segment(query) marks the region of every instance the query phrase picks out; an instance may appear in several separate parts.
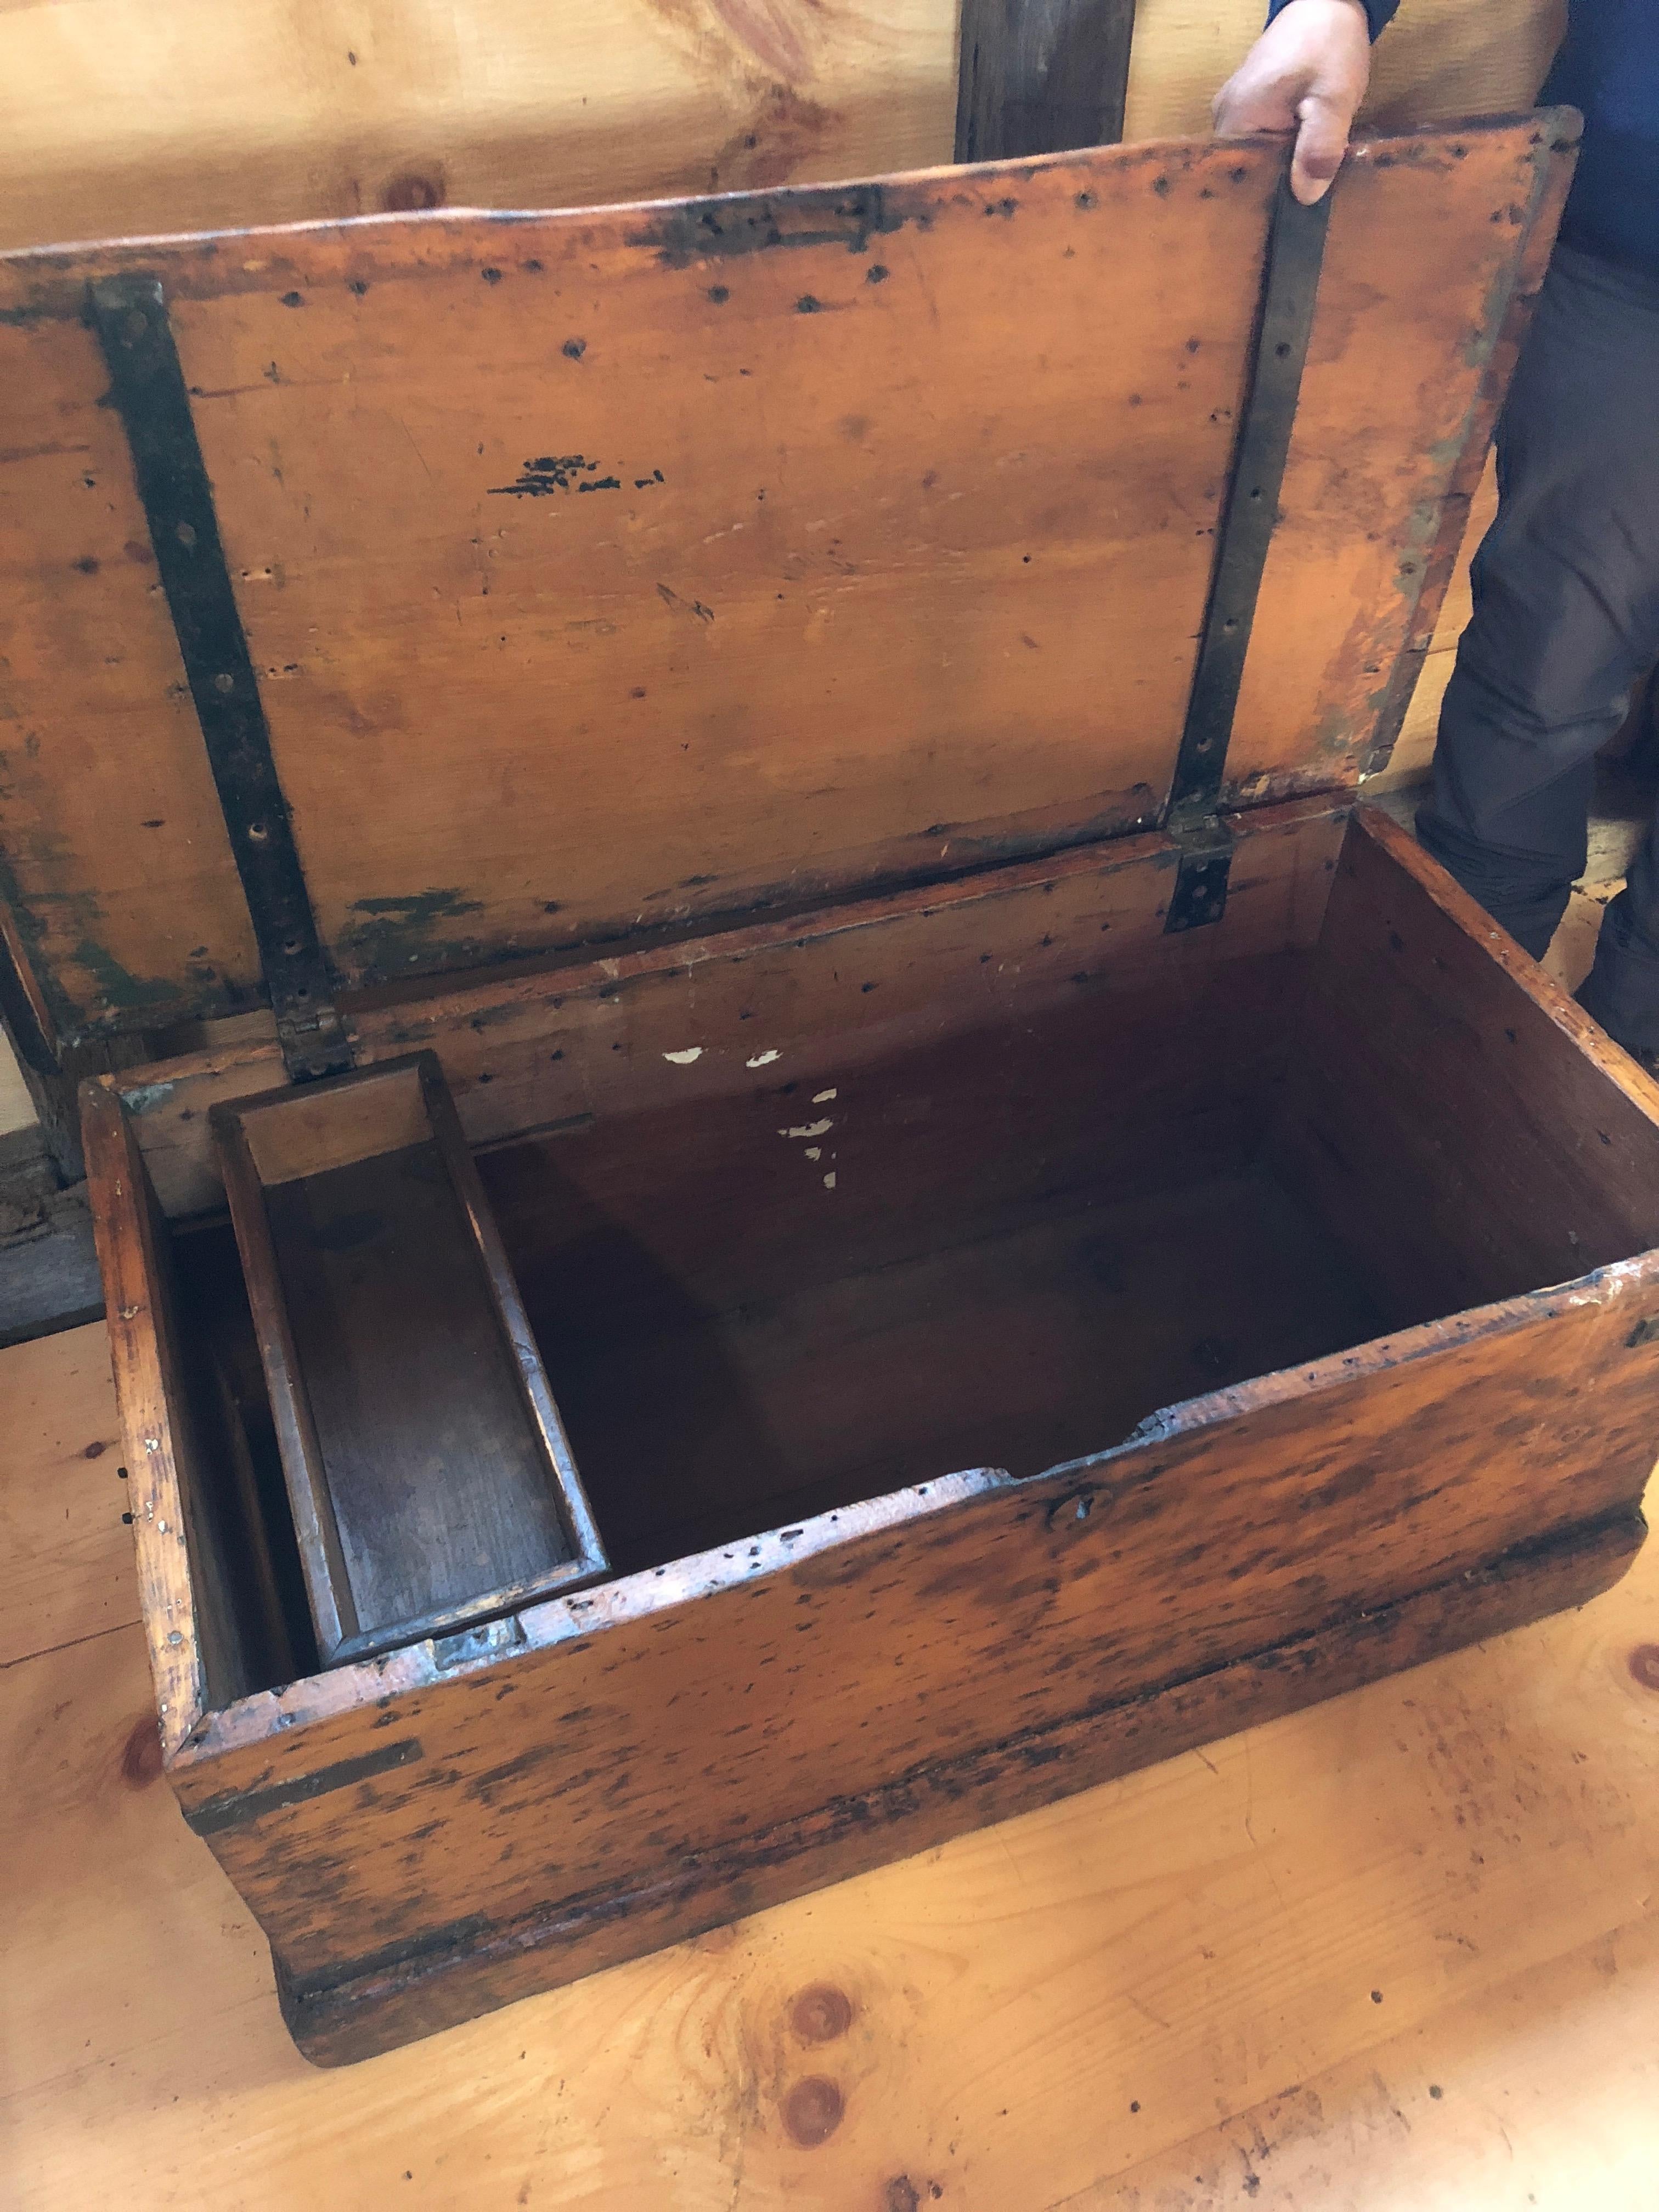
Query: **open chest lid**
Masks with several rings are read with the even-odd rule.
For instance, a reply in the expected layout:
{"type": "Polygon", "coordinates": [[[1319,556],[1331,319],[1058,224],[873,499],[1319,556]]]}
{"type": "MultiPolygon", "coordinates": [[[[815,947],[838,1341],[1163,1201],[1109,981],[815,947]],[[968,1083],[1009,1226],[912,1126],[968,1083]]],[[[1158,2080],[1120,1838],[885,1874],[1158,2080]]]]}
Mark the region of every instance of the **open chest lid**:
{"type": "Polygon", "coordinates": [[[1248,655],[1208,796],[1224,810],[1352,786],[1393,739],[1450,568],[1527,299],[1540,274],[1571,163],[1576,118],[1548,111],[1359,148],[1334,191],[1310,331],[1277,343],[1268,250],[1284,155],[1267,143],[1145,144],[854,185],[524,216],[440,212],[0,258],[0,345],[9,417],[0,468],[0,864],[11,964],[53,1045],[247,1008],[285,928],[327,991],[374,988],[951,873],[1170,819],[1248,404],[1279,347],[1294,351],[1278,525],[1243,611],[1248,655]],[[256,939],[244,886],[273,852],[285,868],[256,939]]]}

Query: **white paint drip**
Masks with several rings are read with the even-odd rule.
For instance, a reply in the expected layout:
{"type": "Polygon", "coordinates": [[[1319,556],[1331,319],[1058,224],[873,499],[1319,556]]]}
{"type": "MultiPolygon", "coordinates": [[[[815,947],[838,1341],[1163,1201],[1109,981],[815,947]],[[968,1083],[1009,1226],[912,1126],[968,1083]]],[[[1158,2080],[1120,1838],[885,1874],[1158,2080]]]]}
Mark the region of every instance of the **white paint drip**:
{"type": "Polygon", "coordinates": [[[805,1157],[810,1161],[817,1162],[822,1157],[822,1148],[817,1146],[811,1146],[806,1148],[805,1157]]]}
{"type": "Polygon", "coordinates": [[[813,1104],[821,1104],[835,1101],[838,1095],[836,1087],[831,1087],[814,1095],[812,1101],[813,1104]]]}
{"type": "Polygon", "coordinates": [[[811,1139],[823,1135],[834,1126],[832,1119],[827,1117],[811,1123],[781,1129],[779,1133],[791,1139],[811,1139]]]}
{"type": "Polygon", "coordinates": [[[703,1048],[695,1046],[681,1050],[667,1052],[662,1055],[666,1061],[678,1066],[690,1066],[700,1058],[703,1048]]]}
{"type": "Polygon", "coordinates": [[[777,1060],[781,1055],[779,1049],[773,1048],[747,1060],[746,1064],[747,1067],[753,1069],[767,1066],[777,1060]]]}
{"type": "Polygon", "coordinates": [[[836,1172],[831,1171],[824,1175],[823,1180],[824,1188],[828,1190],[834,1190],[836,1187],[837,1177],[836,1172]]]}

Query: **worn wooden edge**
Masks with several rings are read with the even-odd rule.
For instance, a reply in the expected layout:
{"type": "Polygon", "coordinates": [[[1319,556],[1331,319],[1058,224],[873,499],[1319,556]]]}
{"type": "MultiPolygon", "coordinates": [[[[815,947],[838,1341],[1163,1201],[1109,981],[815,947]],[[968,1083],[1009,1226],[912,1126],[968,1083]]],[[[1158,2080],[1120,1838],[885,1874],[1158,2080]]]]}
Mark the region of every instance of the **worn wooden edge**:
{"type": "MultiPolygon", "coordinates": [[[[558,1505],[570,1557],[536,1581],[536,1595],[579,1585],[610,1572],[610,1563],[495,1214],[471,1156],[439,1057],[429,1048],[416,1055],[422,1097],[478,1252],[491,1304],[543,1453],[558,1505]]],[[[519,1602],[515,1592],[502,1591],[477,1601],[469,1613],[519,1602]]]]}
{"type": "MultiPolygon", "coordinates": [[[[771,917],[607,955],[588,947],[578,957],[446,980],[441,989],[345,998],[341,1005],[360,1070],[370,1071],[420,1048],[470,1034],[484,1036],[540,1009],[617,996],[687,978],[708,963],[763,960],[908,921],[927,921],[1084,878],[1108,878],[1145,867],[1175,878],[1181,851],[1175,839],[1156,830],[1131,837],[1079,844],[1055,854],[975,869],[950,881],[823,903],[787,918],[771,917]]],[[[170,1206],[160,1155],[204,1143],[204,1124],[220,1102],[252,1105],[282,1091],[287,1077],[272,1029],[240,1021],[226,1043],[126,1069],[106,1079],[133,1115],[139,1141],[161,1182],[163,1207],[174,1220],[215,1210],[213,1200],[170,1206]]],[[[1247,889],[1255,842],[1346,823],[1352,801],[1345,794],[1316,793],[1281,805],[1261,806],[1235,820],[1234,897],[1247,889]]],[[[458,1111],[471,1146],[502,1144],[544,1131],[502,1122],[490,1090],[474,1086],[456,1096],[458,1111]]],[[[1293,916],[1291,942],[1312,946],[1323,907],[1320,902],[1293,916]]],[[[690,1076],[684,1095],[705,1092],[713,1057],[690,1076]]],[[[1232,915],[1206,937],[1224,945],[1232,915]]]]}
{"type": "Polygon", "coordinates": [[[507,1926],[457,1929],[401,1959],[332,1983],[297,1984],[274,1958],[283,2018],[302,2055],[322,2067],[352,2063],[533,1993],[568,1982],[947,1841],[950,1838],[1100,1784],[1595,1597],[1625,1575],[1646,1534],[1640,1511],[1626,1510],[1560,1532],[1541,1546],[1519,1547],[1404,1600],[1102,1709],[1087,1708],[1060,1722],[913,1771],[856,1798],[841,1800],[668,1869],[657,1883],[596,1893],[507,1926]]]}
{"type": "Polygon", "coordinates": [[[1487,344],[1481,380],[1464,420],[1459,445],[1419,573],[1419,588],[1404,639],[1385,685],[1370,746],[1357,768],[1361,776],[1381,772],[1388,765],[1427,656],[1467,532],[1471,505],[1480,485],[1495,425],[1547,265],[1577,164],[1583,117],[1575,109],[1561,106],[1539,110],[1532,192],[1526,206],[1520,247],[1510,266],[1504,298],[1492,301],[1483,325],[1487,344]]]}
{"type": "Polygon", "coordinates": [[[207,1710],[208,1690],[185,1541],[184,1495],[173,1455],[173,1428],[161,1347],[160,1271],[144,1166],[121,1101],[100,1083],[88,1083],[82,1091],[82,1125],[94,1235],[102,1279],[118,1419],[127,1461],[141,1610],[155,1691],[164,1758],[177,1755],[207,1710]]]}
{"type": "Polygon", "coordinates": [[[358,1631],[355,1604],[309,1397],[297,1351],[261,1181],[242,1116],[234,1106],[215,1110],[213,1129],[260,1357],[319,1651],[325,1665],[358,1631]]]}
{"type": "MultiPolygon", "coordinates": [[[[1223,143],[1187,138],[1153,140],[968,164],[946,163],[883,175],[696,197],[672,197],[604,204],[507,210],[456,208],[362,216],[220,231],[160,234],[144,238],[88,240],[0,254],[1,320],[20,325],[82,319],[89,281],[153,268],[163,258],[169,298],[195,300],[283,290],[307,281],[304,253],[356,249],[351,266],[387,282],[472,261],[483,238],[533,237],[538,226],[557,225],[581,248],[623,246],[672,262],[703,260],[696,234],[705,214],[733,230],[750,215],[799,223],[816,244],[855,228],[883,234],[936,210],[961,184],[1016,183],[1068,168],[1091,179],[1112,167],[1132,173],[1256,155],[1277,167],[1284,159],[1281,139],[1259,134],[1223,143]]],[[[1492,118],[1493,129],[1513,128],[1523,117],[1492,118]]],[[[727,243],[721,253],[752,249],[727,243]]]]}
{"type": "MultiPolygon", "coordinates": [[[[386,278],[416,276],[472,256],[482,235],[506,236],[553,222],[575,229],[580,243],[622,242],[651,254],[684,257],[680,232],[693,232],[703,212],[740,224],[745,210],[824,217],[826,226],[910,220],[932,197],[964,182],[1017,181],[1052,171],[1181,167],[1254,155],[1276,170],[1283,162],[1284,141],[1277,136],[1258,134],[1224,140],[1164,138],[969,164],[940,164],[884,175],[694,198],[672,197],[592,206],[507,210],[453,208],[116,240],[91,240],[0,253],[0,321],[82,320],[90,279],[152,268],[158,256],[166,258],[169,296],[191,299],[289,289],[302,272],[298,257],[309,246],[361,246],[362,267],[386,278]],[[865,199],[854,210],[850,195],[896,196],[902,209],[865,199]],[[642,227],[619,241],[614,234],[630,220],[642,227]]],[[[1504,112],[1456,124],[1456,136],[1502,135],[1573,110],[1504,112]]],[[[1448,128],[1437,121],[1416,131],[1355,140],[1355,154],[1445,137],[1448,128]]]]}
{"type": "Polygon", "coordinates": [[[597,1562],[590,1553],[569,1558],[529,1578],[480,1592],[477,1595],[373,1629],[346,1635],[322,1648],[322,1664],[332,1668],[375,1657],[411,1644],[459,1644],[462,1649],[494,1656],[514,1640],[512,1628],[519,1612],[568,1589],[581,1587],[608,1571],[608,1564],[601,1553],[597,1562]],[[475,1632],[506,1629],[506,1635],[472,1644],[467,1641],[475,1632]]]}
{"type": "Polygon", "coordinates": [[[1659,1126],[1659,1081],[1614,1042],[1558,982],[1515,941],[1405,829],[1378,805],[1360,803],[1352,813],[1351,834],[1362,835],[1384,853],[1465,935],[1475,942],[1589,1061],[1653,1123],[1659,1126]]]}
{"type": "Polygon", "coordinates": [[[1162,1408],[1145,1419],[1127,1440],[1109,1450],[1067,1462],[1032,1480],[1063,1480],[1107,1469],[1113,1461],[1141,1446],[1191,1434],[1224,1421],[1246,1418],[1352,1382],[1416,1364],[1469,1342],[1529,1327],[1571,1308],[1659,1285],[1658,1249],[1607,1266],[1569,1283],[1537,1290],[1439,1320],[1432,1320],[1304,1365],[1289,1368],[1162,1408]]]}
{"type": "Polygon", "coordinates": [[[167,1762],[188,1814],[221,1801],[212,1788],[215,1761],[228,1752],[300,1740],[298,1730],[366,1709],[404,1691],[428,1688],[494,1662],[504,1648],[541,1649],[586,1638],[833,1553],[851,1540],[902,1528],[993,1491],[1024,1489],[1003,1468],[979,1468],[951,1474],[865,1500],[854,1512],[828,1510],[744,1540],[683,1557],[668,1566],[643,1569],[581,1593],[560,1595],[453,1640],[454,1648],[440,1653],[431,1638],[250,1696],[204,1716],[188,1741],[169,1748],[167,1762]]]}

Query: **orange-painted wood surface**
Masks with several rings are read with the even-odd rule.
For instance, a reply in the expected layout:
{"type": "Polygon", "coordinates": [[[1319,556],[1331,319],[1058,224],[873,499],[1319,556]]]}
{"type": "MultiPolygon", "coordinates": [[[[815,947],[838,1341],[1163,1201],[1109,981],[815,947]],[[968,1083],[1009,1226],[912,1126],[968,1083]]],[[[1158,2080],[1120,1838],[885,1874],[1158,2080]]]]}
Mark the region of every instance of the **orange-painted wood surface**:
{"type": "MultiPolygon", "coordinates": [[[[23,948],[64,1032],[234,1010],[255,990],[247,926],[121,440],[83,308],[88,281],[125,267],[162,276],[299,850],[325,947],[343,985],[381,984],[966,868],[1156,820],[1169,791],[1251,339],[1277,148],[1177,142],[818,191],[502,221],[442,215],[8,259],[0,276],[0,352],[21,409],[0,486],[0,577],[20,610],[9,680],[24,741],[9,750],[0,820],[23,948]]],[[[1567,125],[1528,117],[1361,149],[1339,185],[1304,387],[1230,757],[1236,803],[1353,783],[1398,671],[1426,638],[1509,349],[1572,164],[1567,125]]]]}

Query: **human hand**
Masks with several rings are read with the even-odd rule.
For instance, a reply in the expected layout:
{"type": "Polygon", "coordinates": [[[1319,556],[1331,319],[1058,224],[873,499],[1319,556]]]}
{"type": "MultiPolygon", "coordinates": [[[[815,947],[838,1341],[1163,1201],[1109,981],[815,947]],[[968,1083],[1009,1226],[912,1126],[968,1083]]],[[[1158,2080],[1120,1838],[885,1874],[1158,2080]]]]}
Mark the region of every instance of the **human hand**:
{"type": "Polygon", "coordinates": [[[1345,157],[1352,121],[1367,88],[1370,62],[1370,25],[1360,0],[1289,0],[1217,95],[1212,105],[1213,128],[1223,137],[1267,132],[1295,137],[1291,187],[1298,202],[1312,205],[1328,191],[1345,157]]]}

